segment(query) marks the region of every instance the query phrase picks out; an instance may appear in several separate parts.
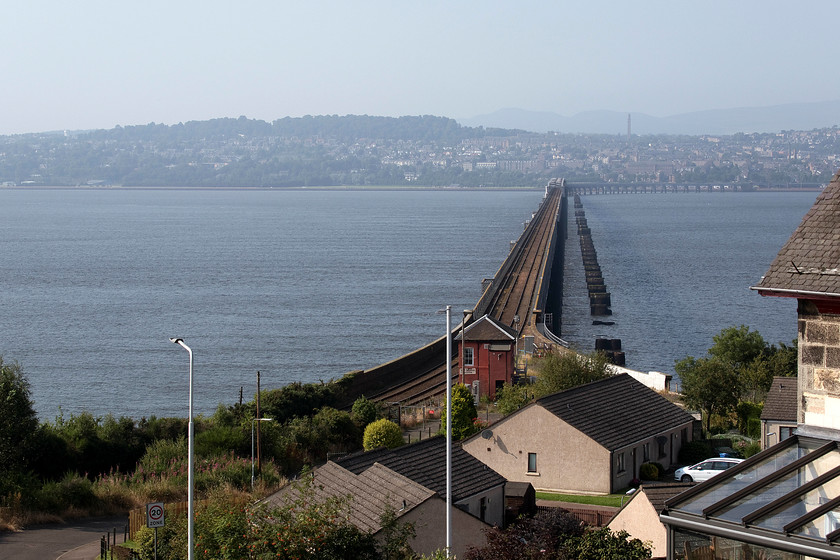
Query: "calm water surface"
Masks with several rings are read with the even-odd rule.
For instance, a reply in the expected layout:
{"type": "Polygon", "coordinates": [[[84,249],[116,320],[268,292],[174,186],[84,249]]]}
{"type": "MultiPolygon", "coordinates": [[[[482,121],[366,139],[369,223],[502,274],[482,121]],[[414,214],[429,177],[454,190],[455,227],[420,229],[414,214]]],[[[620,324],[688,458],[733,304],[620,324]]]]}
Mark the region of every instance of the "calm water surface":
{"type": "Polygon", "coordinates": [[[689,355],[703,356],[721,329],[742,324],[759,331],[768,343],[791,343],[796,337],[796,301],[788,298],[763,297],[748,288],[757,283],[817,197],[815,192],[737,193],[682,193],[646,195],[583,196],[582,202],[612,304],[613,316],[598,318],[615,322],[614,326],[592,326],[576,231],[570,223],[567,265],[568,282],[564,304],[563,337],[587,352],[593,351],[596,336],[621,339],[628,367],[639,370],[673,373],[674,362],[689,355]]]}
{"type": "Polygon", "coordinates": [[[245,400],[253,398],[258,369],[264,388],[335,378],[353,370],[372,367],[420,347],[445,333],[445,319],[435,312],[450,303],[456,317],[480,298],[482,278],[493,276],[542,197],[542,191],[493,192],[90,190],[0,190],[0,237],[4,266],[0,287],[0,351],[6,361],[19,361],[30,380],[36,409],[42,419],[86,411],[136,417],[186,415],[188,396],[188,354],[167,339],[181,336],[194,351],[195,411],[211,414],[218,403],[235,403],[242,387],[245,400]]]}
{"type": "MultiPolygon", "coordinates": [[[[195,411],[209,415],[218,404],[252,399],[259,369],[264,389],[334,378],[352,370],[372,367],[424,345],[445,332],[444,317],[435,312],[451,303],[454,321],[480,298],[481,279],[493,276],[542,197],[542,190],[509,192],[420,191],[200,191],[158,190],[0,190],[4,218],[0,224],[4,271],[0,280],[0,350],[5,360],[20,362],[29,378],[37,411],[42,419],[88,411],[130,416],[186,416],[189,356],[167,338],[182,336],[195,352],[195,411]]],[[[584,351],[591,350],[598,335],[622,339],[629,368],[672,372],[674,359],[703,354],[721,327],[743,323],[759,329],[769,342],[795,338],[795,304],[749,292],[812,203],[816,193],[698,194],[584,197],[584,206],[613,303],[613,327],[592,327],[583,285],[574,290],[574,274],[582,275],[579,254],[570,253],[562,335],[584,351]]]]}

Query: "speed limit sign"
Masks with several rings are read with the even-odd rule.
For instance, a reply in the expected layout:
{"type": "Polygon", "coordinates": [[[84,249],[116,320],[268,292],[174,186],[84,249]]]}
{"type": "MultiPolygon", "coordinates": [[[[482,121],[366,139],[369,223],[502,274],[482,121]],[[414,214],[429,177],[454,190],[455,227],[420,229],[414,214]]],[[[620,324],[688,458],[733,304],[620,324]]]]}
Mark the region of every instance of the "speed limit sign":
{"type": "Polygon", "coordinates": [[[164,519],[164,503],[160,502],[147,504],[147,528],[153,528],[164,527],[165,524],[164,519]]]}

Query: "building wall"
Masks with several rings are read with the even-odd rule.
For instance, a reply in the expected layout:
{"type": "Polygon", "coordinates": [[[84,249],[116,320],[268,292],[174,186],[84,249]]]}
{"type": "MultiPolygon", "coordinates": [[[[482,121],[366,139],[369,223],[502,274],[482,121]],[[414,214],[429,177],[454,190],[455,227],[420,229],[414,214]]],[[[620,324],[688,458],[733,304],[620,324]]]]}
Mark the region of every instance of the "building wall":
{"type": "Polygon", "coordinates": [[[761,449],[765,449],[790,437],[790,430],[796,428],[796,424],[791,422],[784,422],[769,420],[761,420],[761,433],[763,434],[761,442],[761,449]]]}
{"type": "MultiPolygon", "coordinates": [[[[444,549],[446,542],[446,503],[445,498],[434,497],[426,501],[399,518],[399,522],[409,522],[414,524],[416,534],[410,545],[416,553],[431,556],[435,551],[444,549]]],[[[482,547],[486,545],[486,531],[490,526],[470,514],[453,507],[452,512],[452,553],[458,558],[463,558],[470,547],[482,547]]],[[[376,536],[381,539],[381,530],[376,536]]]]}
{"type": "Polygon", "coordinates": [[[485,501],[485,516],[483,521],[488,524],[501,527],[504,526],[504,515],[505,511],[504,494],[504,484],[490,490],[472,496],[468,499],[457,502],[455,505],[466,509],[466,511],[472,515],[481,519],[481,503],[482,497],[485,501]]]}
{"type": "Polygon", "coordinates": [[[667,530],[664,524],[660,521],[659,516],[645,494],[642,492],[638,495],[634,496],[630,502],[616,514],[607,526],[613,532],[624,530],[633,538],[649,542],[652,547],[652,558],[665,557],[667,553],[667,530]]]}
{"type": "Polygon", "coordinates": [[[840,308],[821,302],[800,299],[798,307],[798,403],[798,423],[840,430],[840,308]]]}
{"type": "Polygon", "coordinates": [[[463,444],[464,449],[510,481],[531,483],[535,489],[598,494],[605,494],[611,492],[611,477],[610,452],[539,405],[530,405],[491,426],[492,436],[486,439],[480,435],[472,438],[463,444]],[[536,453],[536,473],[528,473],[528,453],[536,453]]]}
{"type": "Polygon", "coordinates": [[[466,385],[471,386],[474,381],[479,380],[479,396],[488,395],[491,399],[495,398],[496,380],[510,384],[512,381],[512,376],[514,369],[514,340],[508,344],[502,343],[490,343],[479,341],[474,342],[467,340],[465,347],[473,349],[473,365],[464,368],[463,380],[466,385]],[[508,346],[509,350],[491,350],[488,345],[508,346]]]}

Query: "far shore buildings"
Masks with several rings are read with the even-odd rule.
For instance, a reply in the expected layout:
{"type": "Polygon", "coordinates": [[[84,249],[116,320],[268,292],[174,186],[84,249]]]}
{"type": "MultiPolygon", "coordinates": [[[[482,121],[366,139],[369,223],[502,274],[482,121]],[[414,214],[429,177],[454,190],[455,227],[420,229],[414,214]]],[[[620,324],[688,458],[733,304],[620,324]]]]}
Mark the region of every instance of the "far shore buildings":
{"type": "Polygon", "coordinates": [[[723,473],[667,501],[660,518],[668,528],[668,560],[714,559],[719,560],[756,559],[840,559],[840,176],[839,172],[820,195],[754,289],[762,295],[795,298],[798,304],[798,375],[796,389],[796,427],[790,436],[723,473]]]}

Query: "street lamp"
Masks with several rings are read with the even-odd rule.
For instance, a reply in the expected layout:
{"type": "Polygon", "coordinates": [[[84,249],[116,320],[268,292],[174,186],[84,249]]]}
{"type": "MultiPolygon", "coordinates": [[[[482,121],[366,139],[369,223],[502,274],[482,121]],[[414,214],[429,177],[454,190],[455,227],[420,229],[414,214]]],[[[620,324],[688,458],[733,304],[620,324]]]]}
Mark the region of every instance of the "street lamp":
{"type": "Polygon", "coordinates": [[[451,398],[452,392],[451,381],[452,344],[451,321],[451,306],[447,304],[446,309],[446,419],[446,538],[446,557],[450,559],[451,549],[452,525],[451,513],[452,499],[452,481],[451,412],[451,398]]]}
{"type": "Polygon", "coordinates": [[[274,420],[271,418],[252,418],[251,443],[251,488],[253,492],[254,486],[255,477],[254,470],[254,429],[256,422],[268,422],[274,420]]]}
{"type": "Polygon", "coordinates": [[[193,353],[189,346],[184,343],[183,339],[179,338],[170,337],[170,341],[183,347],[189,353],[189,405],[188,428],[188,544],[188,560],[193,560],[194,556],[194,436],[193,413],[193,353]]]}

